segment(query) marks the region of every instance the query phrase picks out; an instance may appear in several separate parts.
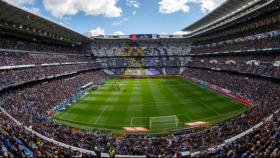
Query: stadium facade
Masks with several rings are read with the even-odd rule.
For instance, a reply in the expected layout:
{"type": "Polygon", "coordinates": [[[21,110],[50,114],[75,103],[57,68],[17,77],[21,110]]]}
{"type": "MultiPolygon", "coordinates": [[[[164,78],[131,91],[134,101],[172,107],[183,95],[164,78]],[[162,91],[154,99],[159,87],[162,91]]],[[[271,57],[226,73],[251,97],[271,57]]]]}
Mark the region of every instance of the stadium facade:
{"type": "Polygon", "coordinates": [[[113,147],[119,157],[142,157],[199,156],[203,157],[212,156],[237,156],[276,157],[280,155],[279,149],[279,123],[280,87],[279,83],[280,75],[280,57],[279,53],[280,35],[280,2],[276,0],[228,0],[215,10],[193,24],[183,29],[191,33],[184,35],[135,34],[126,36],[102,36],[90,38],[66,27],[5,1],[0,0],[0,71],[1,75],[0,84],[1,129],[0,144],[4,146],[0,151],[0,156],[44,156],[48,157],[63,156],[101,156],[108,157],[108,151],[113,147]],[[65,109],[65,106],[72,102],[65,102],[83,96],[82,86],[101,84],[112,77],[111,75],[140,76],[179,76],[211,88],[217,91],[236,96],[239,100],[243,99],[256,106],[252,109],[236,117],[216,123],[211,126],[180,130],[167,135],[140,135],[130,134],[123,136],[113,136],[111,132],[106,130],[82,130],[53,122],[50,116],[57,110],[65,109]],[[18,146],[14,150],[6,146],[18,146]]]}

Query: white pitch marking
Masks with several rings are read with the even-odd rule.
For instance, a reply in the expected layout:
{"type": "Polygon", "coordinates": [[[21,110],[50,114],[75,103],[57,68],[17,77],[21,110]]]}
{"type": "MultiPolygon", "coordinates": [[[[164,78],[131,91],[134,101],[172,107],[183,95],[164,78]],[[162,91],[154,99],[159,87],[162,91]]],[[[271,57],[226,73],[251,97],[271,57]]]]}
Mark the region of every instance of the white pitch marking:
{"type": "Polygon", "coordinates": [[[186,115],[192,122],[192,119],[188,114],[187,112],[186,115]]]}
{"type": "Polygon", "coordinates": [[[96,124],[99,120],[103,114],[107,109],[109,106],[106,106],[103,110],[95,121],[94,124],[96,124]]]}

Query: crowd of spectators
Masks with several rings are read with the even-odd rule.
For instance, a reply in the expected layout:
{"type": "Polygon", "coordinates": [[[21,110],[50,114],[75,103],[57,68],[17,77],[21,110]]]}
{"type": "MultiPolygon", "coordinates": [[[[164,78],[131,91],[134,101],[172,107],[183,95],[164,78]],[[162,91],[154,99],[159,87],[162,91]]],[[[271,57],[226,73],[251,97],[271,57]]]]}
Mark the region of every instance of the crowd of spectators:
{"type": "MultiPolygon", "coordinates": [[[[190,152],[203,151],[221,144],[226,140],[247,130],[258,123],[263,121],[264,125],[245,136],[233,142],[213,151],[202,152],[200,156],[205,157],[280,157],[280,128],[280,114],[276,113],[272,120],[263,120],[280,108],[280,83],[276,80],[228,72],[223,72],[209,69],[219,69],[243,72],[251,74],[264,75],[275,77],[279,77],[279,67],[275,66],[275,62],[279,60],[279,55],[269,54],[271,55],[251,55],[239,56],[233,55],[205,57],[193,57],[190,66],[198,68],[187,68],[181,76],[186,79],[195,78],[226,89],[231,91],[234,95],[239,96],[253,103],[255,107],[236,117],[217,123],[208,128],[192,129],[171,134],[147,135],[127,135],[122,138],[115,137],[107,130],[78,130],[54,121],[48,117],[48,111],[70,98],[83,86],[91,82],[98,83],[109,78],[103,71],[91,71],[29,85],[16,89],[6,91],[0,94],[0,107],[24,125],[38,132],[47,137],[73,146],[95,151],[98,153],[103,152],[107,153],[111,147],[116,149],[117,154],[130,155],[145,155],[149,157],[168,157],[179,156],[184,152],[190,152]]],[[[41,139],[25,130],[23,126],[17,124],[0,112],[0,157],[29,157],[33,156],[42,157],[75,157],[88,156],[56,145],[41,139]]],[[[154,55],[162,56],[166,55],[197,54],[243,50],[274,48],[279,46],[279,30],[262,34],[207,44],[192,46],[192,50],[184,41],[167,45],[160,43],[151,43],[144,51],[144,56],[154,55]]],[[[0,88],[12,84],[66,72],[92,68],[94,64],[87,63],[55,66],[37,66],[33,68],[1,70],[0,88]]],[[[81,55],[14,53],[0,53],[0,67],[7,66],[35,64],[35,65],[56,63],[81,62],[88,62],[92,60],[81,55]]],[[[0,48],[19,50],[27,50],[49,52],[62,52],[79,53],[78,49],[60,46],[52,46],[17,40],[0,38],[0,48]]],[[[126,47],[146,47],[146,43],[142,43],[132,46],[128,42],[120,43],[104,44],[92,46],[93,54],[100,57],[121,55],[121,48],[126,47]]],[[[177,58],[165,58],[161,64],[180,66],[179,57],[177,58]]],[[[122,60],[104,59],[106,63],[116,65],[131,62],[122,60]]],[[[178,72],[180,68],[166,69],[166,73],[178,72]]],[[[158,64],[148,60],[148,64],[158,64]]]]}
{"type": "Polygon", "coordinates": [[[264,120],[264,125],[260,128],[257,129],[253,132],[247,135],[243,138],[227,145],[213,152],[205,153],[202,154],[201,157],[205,156],[205,157],[209,156],[216,157],[265,157],[276,158],[280,157],[280,132],[279,134],[280,126],[280,113],[276,113],[271,120],[265,121],[264,120]]]}
{"type": "MultiPolygon", "coordinates": [[[[23,125],[34,127],[32,128],[41,130],[37,130],[44,134],[48,133],[43,131],[39,128],[43,128],[55,131],[60,132],[60,138],[62,136],[63,132],[67,132],[73,129],[71,129],[55,123],[53,122],[49,122],[47,116],[47,111],[56,105],[57,105],[66,99],[70,97],[84,85],[90,82],[96,83],[107,78],[107,75],[103,72],[95,71],[97,72],[89,72],[48,82],[44,82],[36,85],[17,90],[15,95],[14,91],[8,92],[0,96],[1,100],[0,102],[0,106],[7,110],[7,112],[19,120],[25,124],[23,125]],[[62,126],[61,131],[57,127],[62,126]],[[43,127],[45,123],[46,127],[43,127]]],[[[29,139],[24,142],[26,148],[39,157],[43,156],[47,157],[60,156],[74,156],[75,152],[68,152],[68,150],[55,145],[49,146],[52,143],[41,142],[36,137],[25,131],[22,127],[18,126],[12,121],[3,116],[1,119],[0,127],[5,127],[3,133],[3,139],[0,139],[0,143],[5,143],[5,147],[4,144],[1,149],[0,156],[3,155],[26,154],[21,151],[17,151],[20,149],[14,149],[13,145],[17,147],[18,145],[14,143],[13,139],[29,139]],[[44,150],[48,150],[41,153],[37,148],[44,150]],[[38,147],[38,142],[43,146],[38,147]],[[13,132],[9,131],[16,130],[13,132]],[[7,139],[9,140],[7,143],[7,139]],[[32,147],[36,147],[35,149],[32,147]]],[[[52,138],[50,134],[48,137],[52,138]]]]}
{"type": "Polygon", "coordinates": [[[20,53],[1,53],[0,56],[1,63],[0,66],[4,69],[0,69],[0,75],[4,77],[0,77],[0,89],[13,85],[22,83],[34,80],[42,79],[51,76],[68,73],[97,68],[99,66],[95,63],[89,58],[82,55],[60,55],[50,54],[44,55],[40,54],[20,53]],[[24,68],[16,68],[16,66],[20,66],[22,65],[31,65],[24,68]]]}
{"type": "Polygon", "coordinates": [[[280,43],[280,35],[279,31],[272,31],[274,32],[270,32],[251,36],[244,37],[236,39],[232,39],[223,41],[218,41],[214,43],[212,43],[201,45],[196,45],[192,46],[190,53],[191,54],[202,54],[218,52],[222,52],[237,51],[241,50],[242,51],[255,49],[253,50],[261,49],[274,48],[278,48],[278,47],[280,43]]]}
{"type": "Polygon", "coordinates": [[[158,68],[167,67],[179,67],[185,64],[189,57],[184,56],[189,53],[189,46],[174,47],[176,46],[170,47],[166,47],[162,46],[160,47],[155,47],[147,48],[149,47],[123,48],[107,48],[93,49],[93,53],[98,60],[107,68],[114,68],[127,67],[131,68],[146,67],[158,68]]]}
{"type": "MultiPolygon", "coordinates": [[[[257,106],[238,117],[215,124],[210,128],[178,133],[167,135],[128,135],[123,139],[113,137],[110,131],[98,130],[77,130],[49,119],[47,112],[53,108],[74,95],[84,85],[90,82],[97,82],[105,80],[109,77],[102,71],[87,72],[39,83],[15,90],[8,91],[0,95],[0,106],[4,108],[7,112],[28,127],[52,139],[74,146],[99,152],[107,152],[112,147],[116,148],[117,154],[134,155],[146,155],[152,157],[158,156],[169,157],[176,155],[180,155],[181,152],[188,151],[192,152],[204,150],[215,146],[236,135],[243,132],[252,126],[260,122],[266,117],[278,109],[280,100],[279,84],[273,81],[255,77],[251,77],[222,72],[201,69],[187,68],[182,77],[186,78],[191,77],[199,79],[232,91],[235,95],[240,96],[253,103],[257,106]]],[[[38,65],[33,68],[29,68],[5,70],[0,71],[1,75],[0,84],[3,87],[12,84],[62,73],[92,68],[96,66],[95,64],[87,63],[76,64],[79,62],[91,62],[91,59],[81,55],[48,54],[12,53],[2,53],[0,57],[1,62],[1,66],[6,66],[27,65],[31,64],[38,65]],[[77,63],[68,65],[43,66],[40,64],[51,64],[53,63],[77,63]]],[[[196,67],[221,69],[276,76],[279,76],[279,69],[273,65],[276,60],[277,62],[280,56],[272,54],[268,56],[261,55],[231,56],[193,57],[190,65],[196,67]]],[[[24,155],[32,153],[37,155],[36,151],[33,147],[39,139],[29,134],[22,128],[3,116],[3,127],[9,127],[2,130],[3,136],[0,141],[2,146],[0,154],[5,155],[10,154],[14,154],[24,155]],[[21,134],[9,131],[14,130],[20,131],[21,134]]],[[[41,140],[42,146],[36,148],[42,148],[45,154],[60,154],[65,155],[67,150],[48,143],[41,140]]],[[[240,149],[231,144],[211,154],[221,155],[226,153],[235,154],[240,154],[240,149]]],[[[171,58],[166,60],[166,65],[177,66],[178,60],[171,58]]],[[[148,56],[152,52],[162,52],[152,48],[148,48],[144,51],[148,56]]],[[[169,69],[165,70],[167,74],[179,72],[179,68],[169,69]]],[[[274,145],[267,153],[276,150],[274,145]]],[[[256,151],[247,151],[252,155],[256,151]]],[[[173,51],[171,50],[161,50],[165,52],[173,51]]],[[[269,123],[264,126],[270,128],[269,123]]],[[[243,138],[237,141],[243,142],[243,138]]],[[[272,138],[269,134],[267,139],[272,138]]],[[[154,64],[148,61],[146,63],[154,64]]]]}
{"type": "Polygon", "coordinates": [[[13,85],[17,85],[28,81],[32,81],[42,79],[51,76],[53,76],[61,74],[76,72],[78,71],[92,69],[96,68],[97,67],[93,64],[79,64],[75,65],[67,65],[59,66],[43,67],[27,68],[23,69],[11,70],[0,71],[0,75],[4,77],[0,77],[0,89],[9,86],[13,85]]]}
{"type": "Polygon", "coordinates": [[[55,53],[53,52],[66,53],[81,53],[81,48],[78,46],[73,46],[59,45],[55,45],[44,43],[40,43],[36,41],[29,41],[24,39],[20,39],[8,38],[0,35],[0,49],[9,49],[13,50],[30,51],[49,52],[55,53]]]}
{"type": "Polygon", "coordinates": [[[162,156],[167,157],[183,151],[188,151],[193,152],[199,150],[204,150],[222,143],[225,140],[243,132],[261,121],[279,108],[280,92],[279,84],[272,81],[263,79],[236,75],[226,73],[211,71],[196,69],[187,69],[182,76],[194,77],[230,90],[235,94],[244,98],[254,103],[256,107],[243,114],[239,117],[235,118],[215,124],[211,128],[185,134],[175,135],[159,135],[155,136],[151,135],[142,136],[136,135],[128,135],[123,139],[114,138],[109,131],[93,130],[87,131],[83,130],[77,131],[70,127],[54,122],[50,121],[44,117],[47,111],[64,100],[75,94],[79,87],[91,81],[96,81],[106,79],[102,72],[91,72],[64,79],[56,80],[39,84],[19,90],[6,93],[1,96],[0,106],[4,108],[11,115],[21,122],[42,134],[48,137],[74,146],[92,150],[98,150],[102,152],[108,152],[109,148],[114,147],[118,154],[145,155],[150,156],[162,156]],[[15,97],[14,93],[18,93],[15,97]]]}
{"type": "Polygon", "coordinates": [[[68,148],[61,147],[52,143],[46,142],[48,141],[43,140],[27,131],[22,126],[17,124],[9,118],[4,114],[0,112],[0,157],[84,157],[91,156],[86,154],[71,150],[71,148],[66,149],[68,148]]]}
{"type": "Polygon", "coordinates": [[[91,82],[96,82],[105,79],[105,73],[96,71],[98,72],[88,72],[81,74],[74,75],[73,77],[66,78],[50,81],[43,82],[43,83],[17,90],[15,95],[15,91],[7,92],[1,95],[1,101],[0,103],[1,107],[6,108],[7,112],[22,122],[29,126],[36,125],[42,120],[39,120],[45,118],[41,116],[44,116],[48,110],[57,105],[66,99],[71,97],[73,95],[83,86],[91,82]]]}
{"type": "Polygon", "coordinates": [[[230,73],[221,72],[217,71],[200,69],[187,69],[185,73],[186,76],[199,79],[207,82],[224,88],[229,90],[235,94],[235,95],[240,96],[254,103],[256,107],[247,112],[243,114],[239,118],[235,118],[231,120],[223,122],[217,124],[216,135],[219,137],[212,136],[213,140],[210,138],[210,143],[221,138],[226,139],[243,131],[250,128],[251,126],[260,122],[265,118],[280,108],[279,106],[280,100],[280,84],[276,81],[258,78],[241,75],[234,75],[230,73]]]}
{"type": "Polygon", "coordinates": [[[111,69],[118,68],[137,68],[141,67],[150,68],[163,68],[178,67],[184,66],[187,60],[187,57],[171,57],[167,58],[157,57],[144,57],[142,58],[136,57],[127,59],[121,58],[107,58],[97,59],[103,64],[101,65],[105,68],[111,69]]]}
{"type": "Polygon", "coordinates": [[[0,52],[0,67],[3,66],[25,65],[36,64],[34,65],[45,64],[56,63],[60,63],[75,62],[73,63],[80,62],[91,62],[92,60],[91,58],[87,57],[83,54],[57,54],[51,53],[47,54],[41,53],[41,54],[18,52],[0,52]]]}
{"type": "Polygon", "coordinates": [[[233,54],[224,56],[220,55],[212,56],[197,57],[193,57],[191,63],[190,61],[187,65],[191,67],[196,67],[212,69],[221,70],[233,71],[245,73],[272,77],[277,78],[279,78],[280,74],[280,58],[279,54],[272,54],[266,53],[268,54],[258,54],[252,55],[254,54],[248,55],[249,54],[243,55],[235,55],[233,54]]]}
{"type": "Polygon", "coordinates": [[[165,46],[151,47],[134,47],[136,48],[130,47],[125,47],[121,48],[117,47],[110,48],[106,47],[98,48],[92,48],[92,53],[97,57],[107,57],[122,56],[126,56],[124,57],[130,56],[130,54],[131,50],[136,49],[140,49],[143,51],[142,56],[153,56],[157,57],[164,56],[170,56],[187,55],[190,51],[190,46],[186,45],[182,45],[178,47],[174,46],[167,47],[168,43],[167,43],[163,45],[165,46]]]}

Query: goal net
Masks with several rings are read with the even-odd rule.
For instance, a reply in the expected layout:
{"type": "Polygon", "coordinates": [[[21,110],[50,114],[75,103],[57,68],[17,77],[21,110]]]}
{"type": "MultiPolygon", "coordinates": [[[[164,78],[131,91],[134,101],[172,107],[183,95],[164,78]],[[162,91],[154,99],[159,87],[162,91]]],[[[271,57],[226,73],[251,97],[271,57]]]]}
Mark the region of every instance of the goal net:
{"type": "Polygon", "coordinates": [[[154,117],[150,117],[150,130],[156,131],[158,130],[162,131],[163,130],[167,130],[174,129],[178,128],[179,120],[177,116],[175,115],[171,115],[173,116],[166,116],[154,117]]]}

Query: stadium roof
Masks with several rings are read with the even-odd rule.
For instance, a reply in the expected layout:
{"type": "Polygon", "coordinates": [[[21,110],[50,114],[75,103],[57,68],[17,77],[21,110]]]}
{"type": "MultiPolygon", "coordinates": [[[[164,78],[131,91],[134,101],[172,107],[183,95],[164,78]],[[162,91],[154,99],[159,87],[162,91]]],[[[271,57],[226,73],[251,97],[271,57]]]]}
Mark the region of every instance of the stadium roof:
{"type": "Polygon", "coordinates": [[[248,6],[248,5],[261,0],[226,0],[224,3],[214,10],[207,15],[202,18],[196,22],[185,28],[184,31],[193,32],[197,31],[211,24],[214,24],[225,18],[226,16],[233,15],[237,12],[248,6]]]}
{"type": "Polygon", "coordinates": [[[66,41],[73,42],[81,42],[79,43],[87,42],[91,39],[90,38],[64,26],[57,23],[47,18],[36,14],[27,10],[22,7],[16,5],[6,1],[0,0],[0,21],[2,21],[10,23],[13,25],[17,25],[23,28],[28,28],[34,30],[36,30],[36,32],[40,32],[41,35],[56,36],[56,38],[60,38],[66,41]]]}

